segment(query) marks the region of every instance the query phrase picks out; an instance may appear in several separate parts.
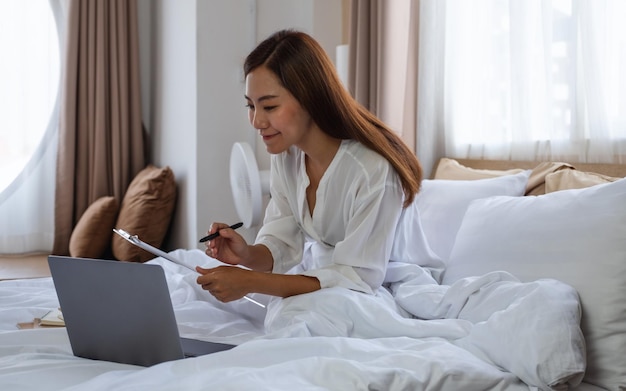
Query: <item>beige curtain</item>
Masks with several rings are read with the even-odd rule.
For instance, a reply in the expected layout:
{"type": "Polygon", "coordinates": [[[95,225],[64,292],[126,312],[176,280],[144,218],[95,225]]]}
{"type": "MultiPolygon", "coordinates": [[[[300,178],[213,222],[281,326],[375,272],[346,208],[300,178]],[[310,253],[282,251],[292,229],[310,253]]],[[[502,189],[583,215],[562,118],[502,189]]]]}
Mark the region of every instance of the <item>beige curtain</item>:
{"type": "Polygon", "coordinates": [[[373,113],[378,115],[378,83],[380,79],[379,70],[381,36],[382,32],[379,28],[380,19],[382,15],[384,3],[377,0],[352,0],[351,6],[350,29],[349,56],[348,88],[356,100],[373,113]]]}
{"type": "MultiPolygon", "coordinates": [[[[417,127],[418,79],[419,43],[419,16],[420,0],[410,1],[408,28],[407,57],[405,72],[405,88],[402,105],[402,139],[418,153],[417,127]]],[[[428,176],[429,172],[425,171],[425,175],[428,176]]]]}
{"type": "Polygon", "coordinates": [[[146,157],[144,135],[141,116],[137,14],[136,0],[69,0],[68,23],[65,32],[66,45],[62,67],[61,101],[55,201],[55,236],[53,254],[67,254],[72,229],[88,206],[99,197],[113,194],[121,204],[124,192],[135,174],[146,165],[146,157]]]}
{"type": "Polygon", "coordinates": [[[348,88],[358,101],[400,134],[409,147],[415,151],[417,119],[416,107],[417,101],[417,53],[419,30],[419,0],[352,0],[350,12],[350,46],[348,80],[348,88]]]}

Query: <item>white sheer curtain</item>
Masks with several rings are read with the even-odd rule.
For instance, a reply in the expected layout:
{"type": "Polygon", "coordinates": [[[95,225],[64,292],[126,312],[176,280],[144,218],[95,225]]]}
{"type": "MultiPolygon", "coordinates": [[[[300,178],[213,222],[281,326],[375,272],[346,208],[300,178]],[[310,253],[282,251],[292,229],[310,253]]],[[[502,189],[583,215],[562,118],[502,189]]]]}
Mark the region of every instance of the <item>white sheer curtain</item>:
{"type": "MultiPolygon", "coordinates": [[[[12,182],[9,186],[0,193],[0,254],[8,254],[38,252],[51,252],[53,245],[54,235],[55,168],[57,144],[58,107],[58,101],[47,123],[47,128],[37,149],[23,170],[12,182]]],[[[62,29],[64,21],[63,8],[63,0],[49,0],[56,20],[58,29],[62,29]]],[[[63,36],[59,30],[59,37],[63,36]]]]}
{"type": "Polygon", "coordinates": [[[556,160],[575,162],[589,162],[626,163],[626,22],[626,2],[622,0],[421,0],[419,11],[412,15],[419,15],[419,52],[417,154],[429,168],[438,157],[556,160]]]}

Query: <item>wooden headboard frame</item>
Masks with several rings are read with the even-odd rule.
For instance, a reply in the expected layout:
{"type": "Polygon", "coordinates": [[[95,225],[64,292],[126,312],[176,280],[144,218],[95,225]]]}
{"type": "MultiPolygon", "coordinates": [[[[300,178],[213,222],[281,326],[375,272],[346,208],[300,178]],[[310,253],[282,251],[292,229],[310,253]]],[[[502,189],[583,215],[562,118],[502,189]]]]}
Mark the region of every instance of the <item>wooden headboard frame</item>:
{"type": "MultiPolygon", "coordinates": [[[[538,161],[527,161],[505,160],[493,160],[471,159],[456,159],[461,165],[476,169],[481,169],[504,170],[517,168],[528,169],[532,169],[542,162],[538,161]]],[[[571,163],[577,170],[581,171],[597,173],[613,177],[626,177],[626,164],[591,163],[571,163]]],[[[433,178],[437,168],[435,167],[430,177],[433,178]]]]}

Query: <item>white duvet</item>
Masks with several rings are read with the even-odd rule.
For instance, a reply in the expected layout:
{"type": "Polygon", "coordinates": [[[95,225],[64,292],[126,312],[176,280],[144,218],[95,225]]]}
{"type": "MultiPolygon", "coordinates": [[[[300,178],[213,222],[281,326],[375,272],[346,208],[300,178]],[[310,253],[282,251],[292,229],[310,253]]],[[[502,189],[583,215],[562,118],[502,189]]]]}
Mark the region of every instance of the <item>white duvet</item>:
{"type": "MultiPolygon", "coordinates": [[[[194,272],[157,257],[149,263],[161,264],[165,270],[181,336],[238,344],[234,349],[205,356],[163,363],[147,368],[73,357],[65,328],[18,330],[15,325],[41,315],[58,305],[51,278],[0,282],[0,390],[74,389],[79,390],[143,389],[160,390],[199,389],[240,390],[491,390],[563,389],[580,384],[585,367],[584,341],[580,329],[580,308],[577,294],[571,287],[552,279],[522,284],[506,273],[494,273],[461,280],[451,286],[439,286],[419,266],[393,263],[388,272],[388,289],[382,289],[374,296],[341,289],[327,289],[282,300],[256,295],[251,297],[269,304],[266,311],[245,300],[227,304],[219,303],[196,285],[194,272]]],[[[176,256],[191,265],[211,263],[200,250],[177,251],[176,256]]]]}

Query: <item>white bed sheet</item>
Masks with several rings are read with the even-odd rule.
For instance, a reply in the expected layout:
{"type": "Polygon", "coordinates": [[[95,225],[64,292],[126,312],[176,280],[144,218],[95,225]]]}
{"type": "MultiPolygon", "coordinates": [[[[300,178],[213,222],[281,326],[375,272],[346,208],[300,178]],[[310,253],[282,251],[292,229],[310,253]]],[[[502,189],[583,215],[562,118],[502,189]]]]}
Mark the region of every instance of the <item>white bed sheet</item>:
{"type": "MultiPolygon", "coordinates": [[[[576,335],[577,303],[571,302],[575,294],[563,284],[549,281],[532,284],[519,284],[503,273],[465,280],[451,288],[430,284],[414,265],[395,265],[391,270],[415,269],[415,273],[404,273],[391,284],[393,295],[382,289],[377,296],[329,289],[280,301],[259,295],[252,296],[269,304],[267,312],[245,300],[227,304],[219,303],[195,284],[196,274],[158,257],[150,262],[161,264],[165,269],[181,335],[187,337],[238,344],[234,349],[206,356],[163,363],[149,368],[90,360],[74,357],[64,328],[17,330],[16,324],[39,316],[58,305],[51,278],[0,282],[0,389],[33,390],[81,389],[98,390],[120,389],[189,390],[212,388],[227,390],[255,389],[290,390],[418,390],[462,389],[467,390],[536,390],[539,383],[554,374],[532,373],[542,359],[537,353],[555,333],[520,333],[529,320],[533,326],[546,327],[562,335],[549,355],[559,359],[540,364],[557,373],[565,372],[551,365],[569,365],[572,373],[553,385],[556,390],[580,383],[584,366],[584,346],[581,357],[581,336],[576,335]],[[545,320],[542,308],[558,316],[545,320]],[[564,330],[572,334],[562,338],[564,330]]],[[[178,250],[175,255],[189,264],[217,264],[196,250],[186,251],[178,250]]]]}

